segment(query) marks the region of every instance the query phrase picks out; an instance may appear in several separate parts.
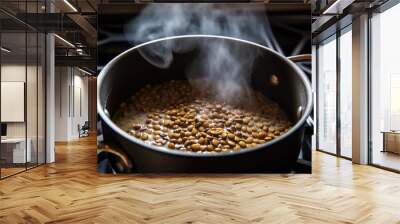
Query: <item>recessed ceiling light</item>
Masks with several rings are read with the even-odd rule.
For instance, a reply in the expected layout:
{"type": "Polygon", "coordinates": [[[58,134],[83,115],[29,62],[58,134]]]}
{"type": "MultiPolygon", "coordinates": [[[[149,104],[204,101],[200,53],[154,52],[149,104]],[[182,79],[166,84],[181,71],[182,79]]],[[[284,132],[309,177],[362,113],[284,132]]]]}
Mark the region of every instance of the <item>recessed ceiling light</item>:
{"type": "Polygon", "coordinates": [[[63,0],[65,4],[69,6],[74,12],[78,12],[78,10],[67,0],[63,0]]]}
{"type": "Polygon", "coordinates": [[[344,9],[353,3],[356,0],[337,0],[327,8],[322,14],[326,15],[329,14],[342,14],[344,9]]]}
{"type": "Polygon", "coordinates": [[[62,41],[66,44],[73,48],[75,48],[75,44],[74,46],[73,44],[62,37],[56,34],[53,35],[58,38],[58,39],[62,41]]]}
{"type": "Polygon", "coordinates": [[[84,73],[90,76],[93,75],[91,73],[85,70],[78,67],[78,71],[79,70],[84,73]]]}
{"type": "Polygon", "coordinates": [[[1,47],[1,49],[0,47],[1,51],[3,51],[7,53],[10,53],[12,51],[4,47],[1,47]]]}

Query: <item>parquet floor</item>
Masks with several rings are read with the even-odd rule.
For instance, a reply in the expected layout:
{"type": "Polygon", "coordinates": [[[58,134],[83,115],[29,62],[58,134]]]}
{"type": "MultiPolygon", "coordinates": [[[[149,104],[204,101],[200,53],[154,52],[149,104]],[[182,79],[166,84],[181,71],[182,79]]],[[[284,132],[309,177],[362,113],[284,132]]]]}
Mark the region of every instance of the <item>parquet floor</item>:
{"type": "Polygon", "coordinates": [[[120,176],[98,175],[96,171],[96,147],[94,138],[88,138],[81,141],[57,146],[57,163],[40,167],[22,174],[0,181],[0,223],[155,223],[308,223],[371,223],[375,224],[400,223],[400,175],[368,166],[352,165],[350,161],[339,159],[316,151],[313,156],[313,175],[212,175],[194,176],[190,175],[172,176],[120,176]]]}
{"type": "Polygon", "coordinates": [[[17,168],[1,168],[1,174],[3,178],[3,176],[6,177],[14,174],[25,170],[25,167],[21,168],[23,167],[19,168],[19,167],[17,168]]]}
{"type": "Polygon", "coordinates": [[[391,168],[393,169],[400,170],[400,154],[397,154],[389,152],[382,152],[379,150],[374,150],[373,155],[373,162],[376,164],[391,168]]]}

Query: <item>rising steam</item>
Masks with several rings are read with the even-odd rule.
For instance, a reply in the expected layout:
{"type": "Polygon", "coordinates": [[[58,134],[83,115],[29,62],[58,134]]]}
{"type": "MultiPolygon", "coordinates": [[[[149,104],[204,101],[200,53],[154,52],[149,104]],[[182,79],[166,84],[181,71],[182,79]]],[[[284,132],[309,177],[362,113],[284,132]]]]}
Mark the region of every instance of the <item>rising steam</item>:
{"type": "MultiPolygon", "coordinates": [[[[196,34],[201,34],[227,36],[256,42],[275,50],[280,51],[265,15],[265,10],[257,12],[235,8],[235,10],[218,8],[216,4],[203,4],[181,3],[177,4],[151,4],[144,9],[139,16],[126,26],[125,33],[127,39],[134,45],[160,38],[172,36],[196,34]]],[[[186,42],[182,41],[164,41],[141,48],[140,54],[152,64],[161,68],[167,68],[173,62],[173,53],[190,51],[195,48],[200,50],[198,56],[186,70],[186,74],[193,84],[197,86],[195,80],[199,75],[206,76],[208,83],[216,92],[216,97],[221,100],[229,102],[240,97],[253,98],[249,95],[249,81],[254,61],[258,55],[254,48],[246,48],[241,45],[232,43],[222,39],[207,40],[207,41],[186,42]]]]}

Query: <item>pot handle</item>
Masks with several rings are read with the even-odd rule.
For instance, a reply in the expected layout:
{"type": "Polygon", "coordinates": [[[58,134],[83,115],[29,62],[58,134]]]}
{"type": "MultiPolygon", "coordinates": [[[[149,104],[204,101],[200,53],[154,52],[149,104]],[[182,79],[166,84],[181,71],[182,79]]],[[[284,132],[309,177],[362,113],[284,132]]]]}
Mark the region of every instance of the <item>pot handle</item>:
{"type": "Polygon", "coordinates": [[[314,122],[312,118],[310,117],[308,117],[306,121],[305,132],[306,134],[313,135],[314,133],[314,122]]]}
{"type": "Polygon", "coordinates": [[[312,59],[312,55],[310,54],[299,54],[301,55],[297,55],[286,57],[293,62],[298,62],[311,61],[312,59]]]}
{"type": "Polygon", "coordinates": [[[132,163],[127,154],[125,153],[117,147],[114,145],[104,144],[99,147],[101,151],[98,155],[98,170],[101,172],[123,173],[131,173],[133,169],[134,168],[132,163]]]}
{"type": "MultiPolygon", "coordinates": [[[[312,55],[310,54],[299,54],[301,55],[297,55],[286,57],[293,62],[307,62],[312,60],[312,55]]],[[[306,121],[306,126],[305,130],[306,134],[313,135],[314,133],[314,122],[312,118],[310,117],[308,117],[306,121]]]]}

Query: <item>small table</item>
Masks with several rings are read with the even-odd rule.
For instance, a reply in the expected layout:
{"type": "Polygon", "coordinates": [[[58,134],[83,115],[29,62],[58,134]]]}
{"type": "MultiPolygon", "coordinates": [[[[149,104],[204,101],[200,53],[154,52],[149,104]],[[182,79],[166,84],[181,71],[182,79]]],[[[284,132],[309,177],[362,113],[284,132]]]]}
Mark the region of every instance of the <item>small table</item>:
{"type": "Polygon", "coordinates": [[[19,164],[20,163],[32,162],[31,161],[31,139],[27,138],[25,143],[25,138],[4,138],[6,139],[1,139],[2,151],[2,156],[6,161],[6,162],[19,164]],[[25,145],[27,145],[26,150],[25,152],[25,145]],[[3,157],[3,152],[6,152],[5,154],[3,157]],[[12,146],[12,148],[11,149],[8,147],[12,146]],[[6,147],[5,149],[2,147],[6,147]],[[8,152],[12,152],[10,153],[6,153],[8,152]],[[9,158],[4,158],[7,157],[9,158]]]}
{"type": "Polygon", "coordinates": [[[382,152],[390,152],[398,154],[400,154],[400,131],[384,131],[380,133],[383,133],[383,148],[382,152]]]}

